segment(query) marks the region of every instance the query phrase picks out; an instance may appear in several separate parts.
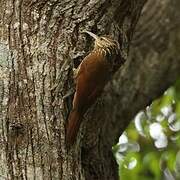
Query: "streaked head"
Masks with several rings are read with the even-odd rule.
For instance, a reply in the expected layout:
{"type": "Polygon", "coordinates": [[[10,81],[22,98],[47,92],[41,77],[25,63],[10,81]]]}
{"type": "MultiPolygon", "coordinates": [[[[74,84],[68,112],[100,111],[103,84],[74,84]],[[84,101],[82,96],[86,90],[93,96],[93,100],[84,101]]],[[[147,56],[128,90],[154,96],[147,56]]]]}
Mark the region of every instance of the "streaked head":
{"type": "Polygon", "coordinates": [[[110,50],[115,49],[117,51],[118,48],[119,50],[119,43],[116,41],[111,39],[111,38],[104,36],[100,36],[100,37],[91,32],[87,31],[83,31],[88,34],[95,39],[95,48],[94,46],[95,50],[97,48],[101,48],[105,50],[107,49],[110,50]]]}

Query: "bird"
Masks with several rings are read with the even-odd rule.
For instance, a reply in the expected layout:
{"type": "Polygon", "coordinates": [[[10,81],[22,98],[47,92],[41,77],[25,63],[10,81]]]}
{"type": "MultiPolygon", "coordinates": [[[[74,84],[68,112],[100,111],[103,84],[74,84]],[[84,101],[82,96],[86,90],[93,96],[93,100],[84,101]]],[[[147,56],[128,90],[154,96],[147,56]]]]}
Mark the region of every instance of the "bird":
{"type": "Polygon", "coordinates": [[[93,50],[83,59],[79,66],[75,71],[75,92],[72,105],[73,103],[72,109],[69,115],[66,128],[66,144],[69,146],[73,145],[75,141],[84,115],[89,108],[94,104],[96,100],[101,94],[105,86],[109,80],[111,76],[117,69],[122,62],[121,61],[119,56],[120,50],[120,46],[118,41],[114,40],[108,36],[99,36],[89,31],[83,31],[88,34],[95,39],[94,46],[93,50]]]}

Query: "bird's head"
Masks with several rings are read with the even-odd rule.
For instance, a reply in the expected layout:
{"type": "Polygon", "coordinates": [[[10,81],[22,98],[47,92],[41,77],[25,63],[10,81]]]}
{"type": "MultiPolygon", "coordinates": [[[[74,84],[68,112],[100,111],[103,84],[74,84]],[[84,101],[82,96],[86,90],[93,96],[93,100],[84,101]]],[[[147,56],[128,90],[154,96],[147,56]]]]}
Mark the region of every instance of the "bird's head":
{"type": "Polygon", "coordinates": [[[101,49],[107,51],[111,51],[115,50],[115,52],[117,52],[119,48],[119,43],[116,41],[108,37],[104,36],[98,36],[93,33],[88,31],[83,31],[88,34],[95,39],[95,42],[94,49],[101,49]]]}

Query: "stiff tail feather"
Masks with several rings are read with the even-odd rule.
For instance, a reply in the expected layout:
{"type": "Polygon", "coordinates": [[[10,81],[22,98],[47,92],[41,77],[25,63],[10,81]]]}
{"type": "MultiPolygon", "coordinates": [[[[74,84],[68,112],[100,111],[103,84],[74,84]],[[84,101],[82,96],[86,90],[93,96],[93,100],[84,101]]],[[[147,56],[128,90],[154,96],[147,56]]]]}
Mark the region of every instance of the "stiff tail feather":
{"type": "Polygon", "coordinates": [[[68,147],[74,144],[76,138],[80,125],[82,118],[82,114],[76,110],[72,110],[69,116],[68,121],[66,128],[66,143],[68,147]]]}

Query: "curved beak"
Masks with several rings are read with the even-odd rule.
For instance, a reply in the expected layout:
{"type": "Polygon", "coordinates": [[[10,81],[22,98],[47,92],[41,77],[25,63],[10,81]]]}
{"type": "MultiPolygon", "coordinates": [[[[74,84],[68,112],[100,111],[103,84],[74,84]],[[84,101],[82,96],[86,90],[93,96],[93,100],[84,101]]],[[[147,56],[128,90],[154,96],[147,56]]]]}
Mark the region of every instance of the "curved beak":
{"type": "Polygon", "coordinates": [[[99,38],[98,36],[93,33],[89,31],[83,31],[83,33],[87,33],[88,34],[96,40],[99,38]]]}

